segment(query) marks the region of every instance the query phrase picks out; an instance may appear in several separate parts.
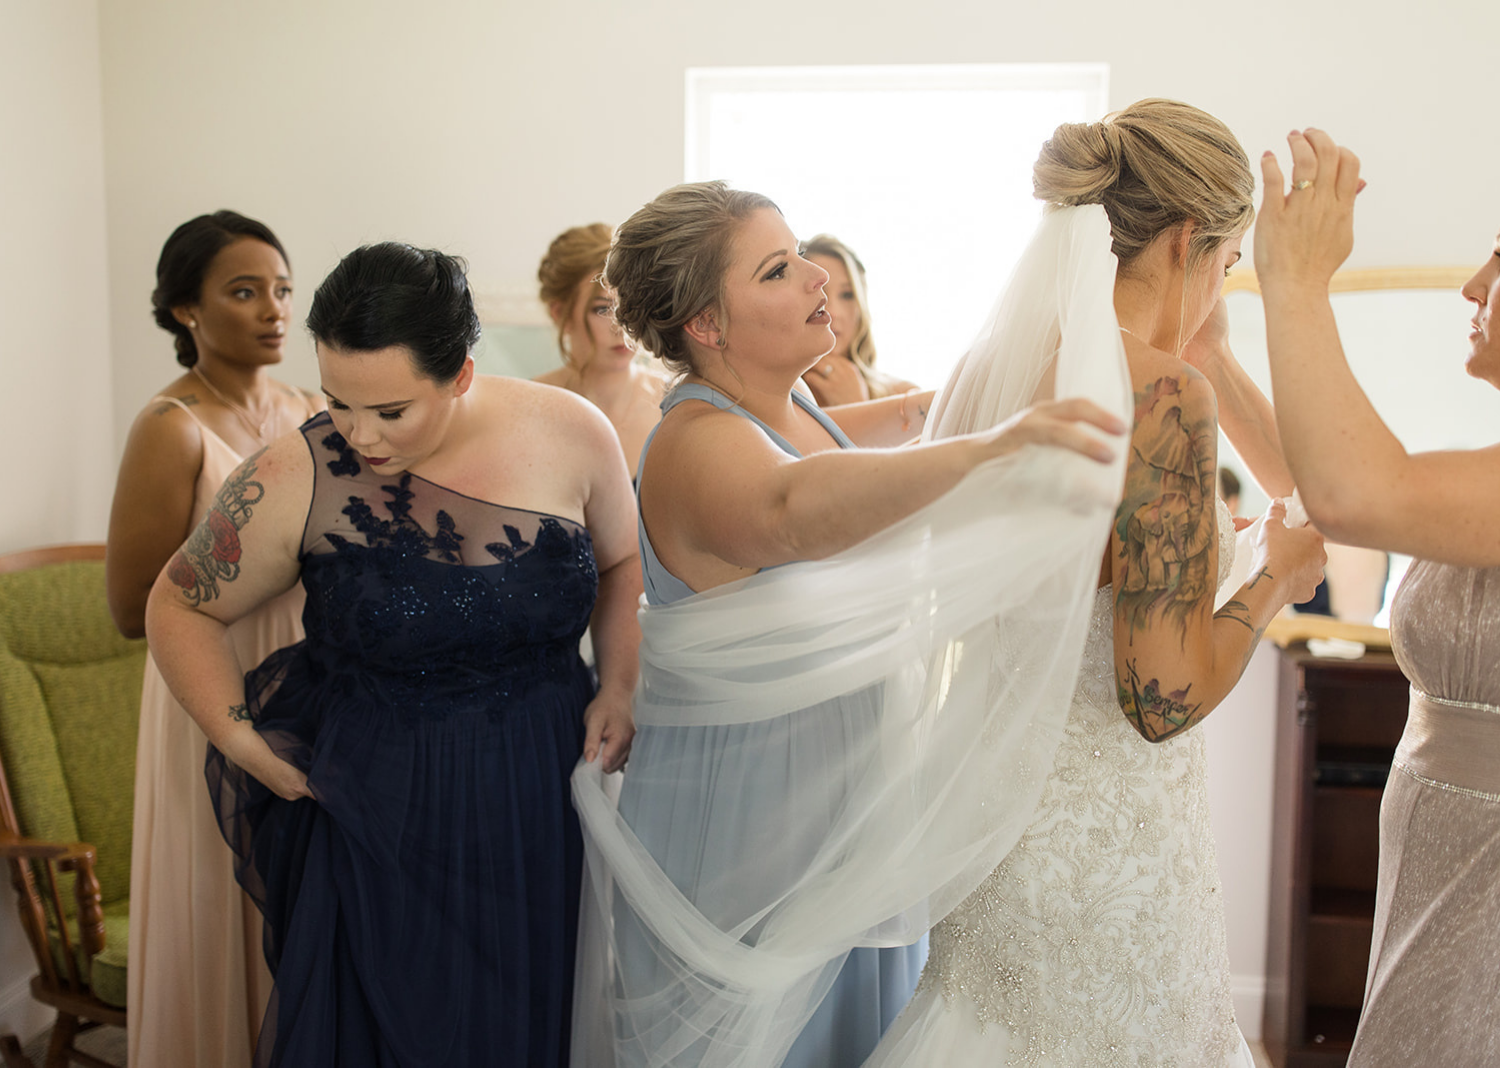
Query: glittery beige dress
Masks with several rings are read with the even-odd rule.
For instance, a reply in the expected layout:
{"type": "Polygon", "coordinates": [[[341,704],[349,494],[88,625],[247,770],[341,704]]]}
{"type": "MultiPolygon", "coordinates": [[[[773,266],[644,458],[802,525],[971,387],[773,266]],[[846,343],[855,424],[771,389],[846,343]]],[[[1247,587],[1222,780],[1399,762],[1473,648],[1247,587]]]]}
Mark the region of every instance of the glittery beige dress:
{"type": "MultiPolygon", "coordinates": [[[[1098,590],[1082,669],[1052,775],[1027,831],[1004,861],[973,894],[931,931],[929,960],[915,996],[870,1064],[885,1066],[1055,1066],[1059,1068],[1236,1068],[1253,1066],[1233,1012],[1222,900],[1206,787],[1204,735],[1196,729],[1160,744],[1148,743],[1125,719],[1116,700],[1112,635],[1112,589],[1098,590]]],[[[1219,506],[1219,583],[1228,576],[1234,553],[1233,523],[1219,506]]]]}
{"type": "Polygon", "coordinates": [[[1348,1064],[1362,1068],[1396,1065],[1489,1066],[1500,1064],[1500,569],[1474,569],[1418,561],[1411,566],[1392,604],[1391,637],[1398,663],[1412,684],[1409,718],[1382,801],[1379,874],[1371,962],[1363,1013],[1348,1064]]]}
{"type": "MultiPolygon", "coordinates": [[[[127,1006],[129,1064],[146,1068],[248,1068],[271,985],[262,950],[261,915],[234,879],[233,857],[220,832],[205,779],[206,736],[173,697],[149,656],[143,685],[134,798],[127,1006]]],[[[299,585],[229,628],[243,666],[250,669],[275,650],[300,640],[303,591],[299,585]]],[[[205,515],[223,481],[244,459],[202,422],[203,461],[196,485],[192,522],[195,527],[205,515]]],[[[197,422],[192,410],[168,397],[154,398],[180,406],[197,422]]]]}

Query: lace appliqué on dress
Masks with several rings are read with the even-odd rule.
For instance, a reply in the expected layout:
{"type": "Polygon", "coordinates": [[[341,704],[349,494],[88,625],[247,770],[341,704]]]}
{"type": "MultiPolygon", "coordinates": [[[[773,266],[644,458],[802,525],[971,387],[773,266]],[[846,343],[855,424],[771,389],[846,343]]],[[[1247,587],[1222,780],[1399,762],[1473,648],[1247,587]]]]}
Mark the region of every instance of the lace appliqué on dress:
{"type": "MultiPolygon", "coordinates": [[[[1112,641],[1112,591],[1107,587],[1097,593],[1082,669],[1054,768],[1029,829],[1008,856],[968,899],[933,929],[922,987],[937,986],[948,1001],[964,998],[972,1004],[982,1025],[1009,1028],[1011,1065],[1192,1066],[1230,1062],[1241,1043],[1232,1007],[1221,890],[1209,814],[1203,739],[1197,730],[1160,744],[1147,743],[1126,721],[1116,702],[1112,641]]],[[[1234,551],[1234,528],[1221,504],[1219,516],[1219,582],[1227,576],[1234,551]]]]}

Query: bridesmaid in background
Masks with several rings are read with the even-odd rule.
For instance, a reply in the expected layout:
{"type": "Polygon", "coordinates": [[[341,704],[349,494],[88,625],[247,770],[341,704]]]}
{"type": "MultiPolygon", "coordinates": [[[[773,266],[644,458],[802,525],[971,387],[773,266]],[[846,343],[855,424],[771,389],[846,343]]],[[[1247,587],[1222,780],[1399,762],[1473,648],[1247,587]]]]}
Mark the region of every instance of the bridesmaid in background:
{"type": "MultiPolygon", "coordinates": [[[[1291,192],[1271,152],[1263,157],[1265,200],[1256,226],[1255,261],[1266,309],[1268,346],[1281,441],[1310,517],[1332,540],[1415,556],[1391,607],[1391,640],[1399,665],[1412,683],[1410,712],[1383,797],[1376,913],[1363,1013],[1348,1062],[1351,1068],[1414,1064],[1489,1065],[1500,1063],[1500,1032],[1494,1010],[1500,999],[1500,472],[1500,448],[1409,454],[1385,425],[1349,371],[1328,297],[1329,280],[1353,248],[1353,202],[1361,187],[1358,158],[1318,130],[1291,133],[1291,192]]],[[[1487,258],[1461,291],[1474,306],[1468,374],[1500,389],[1500,241],[1497,237],[1487,258]]],[[[1421,375],[1424,361],[1417,359],[1409,373],[1421,375]]]]}
{"type": "MultiPolygon", "coordinates": [[[[108,602],[117,627],[128,637],[143,636],[146,599],[153,582],[176,548],[207,513],[222,482],[245,458],[322,409],[322,401],[269,377],[268,368],[281,361],[291,308],[292,276],[281,244],[267,226],[228,210],[192,219],[175,229],[161,251],[152,301],[156,323],[174,336],[177,361],[187,369],[153,397],[132,425],[119,472],[109,527],[107,555],[108,602]]],[[[204,783],[205,738],[166,689],[154,660],[148,657],[142,699],[135,785],[129,944],[128,1037],[130,1063],[161,1068],[247,1067],[270,987],[261,949],[261,918],[234,880],[231,854],[220,834],[204,783]]],[[[231,634],[243,661],[251,664],[300,638],[301,590],[292,590],[237,624],[231,634]]]]}
{"type": "Polygon", "coordinates": [[[536,382],[568,389],[590,401],[604,412],[620,438],[632,480],[636,475],[641,448],[660,417],[659,407],[667,384],[662,373],[635,360],[637,353],[613,318],[614,297],[601,281],[613,232],[604,222],[569,228],[553,240],[538,269],[539,295],[556,327],[563,366],[535,378],[536,382]]]}
{"type": "Polygon", "coordinates": [[[803,378],[820,406],[824,408],[880,398],[918,388],[914,384],[875,369],[876,349],[871,329],[867,293],[865,267],[856,254],[835,236],[826,233],[817,235],[803,245],[802,255],[830,275],[825,288],[835,347],[820,359],[803,378]]]}

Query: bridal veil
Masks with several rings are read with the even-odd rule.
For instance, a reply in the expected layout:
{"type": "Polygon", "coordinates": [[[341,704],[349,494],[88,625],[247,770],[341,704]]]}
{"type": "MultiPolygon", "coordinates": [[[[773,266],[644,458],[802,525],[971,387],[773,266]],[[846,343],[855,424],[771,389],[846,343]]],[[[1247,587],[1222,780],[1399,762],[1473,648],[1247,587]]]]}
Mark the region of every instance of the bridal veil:
{"type": "MultiPolygon", "coordinates": [[[[778,1066],[854,947],[910,944],[969,894],[997,865],[1025,829],[1050,768],[1075,684],[1102,553],[1122,487],[1124,440],[1108,466],[1061,449],[1030,447],[978,468],[941,499],[863,543],[830,559],[777,568],[642,614],[641,677],[634,711],[640,732],[711,731],[729,725],[766,724],[731,746],[664,747],[671,764],[650,768],[649,782],[688,777],[707,792],[706,810],[674,814],[670,849],[691,851],[697,874],[689,896],[670,878],[620,813],[597,764],[580,764],[572,782],[587,851],[574,1021],[573,1064],[727,1067],[778,1066]],[[705,833],[705,811],[753,813],[762,847],[728,851],[705,833]],[[800,753],[784,792],[750,795],[768,756],[753,739],[775,733],[780,752],[800,753]]],[[[1113,306],[1115,263],[1104,209],[1086,205],[1049,211],[981,332],[937,401],[927,426],[934,437],[988,428],[1046,396],[1086,397],[1128,421],[1128,378],[1113,306]]]]}

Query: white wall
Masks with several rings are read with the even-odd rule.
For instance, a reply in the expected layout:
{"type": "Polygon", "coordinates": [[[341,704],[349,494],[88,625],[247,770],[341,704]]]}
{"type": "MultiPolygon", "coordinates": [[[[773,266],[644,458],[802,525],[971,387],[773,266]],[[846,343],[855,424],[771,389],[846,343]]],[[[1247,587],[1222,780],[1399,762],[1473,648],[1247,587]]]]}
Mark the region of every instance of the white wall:
{"type": "MultiPolygon", "coordinates": [[[[543,4],[513,0],[268,0],[253,9],[183,0],[101,6],[116,415],[120,435],[150,392],[174,372],[167,340],[149,321],[146,301],[156,254],[169,229],[194,213],[227,205],[266,220],[287,243],[300,286],[300,308],[336,258],[358,242],[391,237],[448,247],[469,256],[478,287],[528,289],[547,240],[565,226],[594,219],[617,220],[683,175],[683,72],[686,66],[821,63],[1108,61],[1113,106],[1147,95],[1175,96],[1214,111],[1239,133],[1253,158],[1296,125],[1319,123],[1362,151],[1371,185],[1362,198],[1357,264],[1466,262],[1484,258],[1500,215],[1486,180],[1500,169],[1500,142],[1479,132],[1490,92],[1491,44],[1500,34],[1500,8],[1473,0],[1428,9],[1381,0],[1358,7],[1280,0],[1255,5],[1079,0],[1065,5],[983,4],[970,0],[871,0],[861,5],[809,5],[796,0],[708,4],[682,0],[581,0],[543,4]]],[[[789,147],[817,167],[817,114],[789,134],[789,147]]],[[[288,377],[313,385],[307,344],[290,345],[288,377]]]]}
{"type": "Polygon", "coordinates": [[[1203,724],[1207,743],[1209,796],[1223,888],[1232,991],[1239,1024],[1249,1039],[1261,1037],[1267,944],[1277,688],[1280,659],[1276,646],[1264,641],[1255,653],[1240,682],[1203,724]]]}
{"type": "MultiPolygon", "coordinates": [[[[96,0],[0,0],[0,325],[0,553],[51,543],[103,539],[115,466],[105,253],[103,141],[96,0]]],[[[49,1017],[28,993],[33,958],[10,903],[6,885],[7,904],[0,911],[0,1033],[34,1034],[49,1017]]]]}
{"type": "Polygon", "coordinates": [[[55,542],[103,539],[115,466],[107,306],[102,119],[96,0],[0,0],[0,458],[0,553],[55,542]]]}

